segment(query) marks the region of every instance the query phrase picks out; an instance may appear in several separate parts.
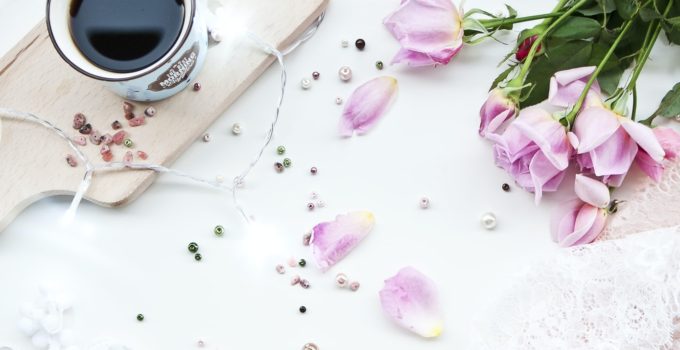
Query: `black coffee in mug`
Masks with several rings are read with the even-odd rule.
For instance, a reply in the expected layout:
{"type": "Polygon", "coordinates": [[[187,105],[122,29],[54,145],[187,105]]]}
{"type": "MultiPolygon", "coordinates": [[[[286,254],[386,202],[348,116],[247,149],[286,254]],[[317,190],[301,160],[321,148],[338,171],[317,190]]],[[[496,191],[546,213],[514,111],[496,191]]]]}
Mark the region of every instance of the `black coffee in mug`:
{"type": "Polygon", "coordinates": [[[134,72],[152,65],[168,53],[177,40],[182,29],[184,16],[184,1],[180,0],[72,0],[70,4],[70,29],[71,35],[80,52],[93,64],[108,71],[122,73],[134,72]]]}

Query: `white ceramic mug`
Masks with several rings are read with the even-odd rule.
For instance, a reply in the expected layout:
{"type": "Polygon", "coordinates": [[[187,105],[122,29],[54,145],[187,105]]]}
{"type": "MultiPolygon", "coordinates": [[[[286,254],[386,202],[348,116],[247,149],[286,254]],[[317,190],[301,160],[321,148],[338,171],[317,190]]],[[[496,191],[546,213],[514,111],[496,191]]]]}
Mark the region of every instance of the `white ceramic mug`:
{"type": "Polygon", "coordinates": [[[160,59],[149,66],[133,72],[122,73],[109,71],[98,66],[89,61],[80,51],[72,37],[69,24],[70,17],[69,12],[72,0],[47,0],[47,13],[46,17],[47,27],[53,44],[59,54],[68,64],[79,72],[91,78],[102,81],[115,93],[127,99],[138,101],[155,101],[170,97],[186,88],[198,74],[205,60],[208,49],[208,31],[205,19],[205,13],[207,9],[195,0],[184,0],[184,16],[180,34],[168,52],[160,59]]]}

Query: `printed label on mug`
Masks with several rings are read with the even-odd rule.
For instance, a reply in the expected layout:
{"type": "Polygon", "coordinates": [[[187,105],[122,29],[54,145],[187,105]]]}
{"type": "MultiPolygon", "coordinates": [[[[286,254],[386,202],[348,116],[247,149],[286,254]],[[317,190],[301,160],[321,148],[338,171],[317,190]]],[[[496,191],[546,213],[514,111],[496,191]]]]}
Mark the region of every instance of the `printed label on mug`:
{"type": "Polygon", "coordinates": [[[148,90],[153,91],[160,91],[174,88],[187,79],[196,66],[196,62],[200,49],[198,44],[195,44],[181,56],[178,61],[164,72],[160,74],[156,81],[148,85],[148,90]]]}

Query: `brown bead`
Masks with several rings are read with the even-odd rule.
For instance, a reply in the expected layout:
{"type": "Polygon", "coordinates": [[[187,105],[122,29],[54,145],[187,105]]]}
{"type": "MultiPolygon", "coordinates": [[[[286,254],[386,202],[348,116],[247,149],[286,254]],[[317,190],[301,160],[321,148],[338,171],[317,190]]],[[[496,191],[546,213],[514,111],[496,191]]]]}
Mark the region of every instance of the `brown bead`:
{"type": "Polygon", "coordinates": [[[279,162],[276,162],[274,165],[275,170],[280,173],[284,171],[285,168],[283,164],[279,162]]]}
{"type": "Polygon", "coordinates": [[[318,171],[319,170],[315,167],[313,167],[310,169],[310,173],[313,175],[316,175],[318,171]]]}
{"type": "Polygon", "coordinates": [[[130,120],[134,118],[135,118],[135,116],[133,112],[126,112],[125,115],[124,114],[126,120],[130,120]]]}
{"type": "Polygon", "coordinates": [[[78,163],[76,159],[73,155],[69,154],[65,157],[67,164],[72,167],[77,167],[78,163]]]}
{"type": "Polygon", "coordinates": [[[84,114],[80,113],[76,113],[74,116],[73,123],[73,128],[77,130],[78,130],[83,127],[86,123],[86,118],[84,114]]]}
{"type": "Polygon", "coordinates": [[[357,39],[355,43],[356,48],[359,50],[364,50],[366,43],[364,39],[357,39]]]}
{"type": "Polygon", "coordinates": [[[92,131],[92,127],[89,123],[84,125],[79,129],[80,134],[89,135],[92,131]]]}
{"type": "Polygon", "coordinates": [[[314,80],[318,80],[320,76],[320,73],[316,71],[315,70],[312,74],[312,76],[314,80]]]}
{"type": "Polygon", "coordinates": [[[509,192],[510,190],[510,185],[506,183],[502,184],[502,190],[506,192],[509,192]]]}
{"type": "Polygon", "coordinates": [[[201,90],[201,84],[197,82],[193,84],[193,90],[197,92],[201,90]]]}
{"type": "Polygon", "coordinates": [[[111,125],[112,129],[114,130],[118,130],[122,128],[123,127],[121,123],[120,122],[116,120],[117,121],[114,121],[111,125]]]}
{"type": "Polygon", "coordinates": [[[134,110],[134,105],[129,102],[125,101],[123,101],[123,109],[124,113],[132,113],[134,110]]]}
{"type": "Polygon", "coordinates": [[[102,144],[109,145],[113,142],[113,137],[109,134],[108,133],[103,135],[102,135],[100,139],[102,144]]]}

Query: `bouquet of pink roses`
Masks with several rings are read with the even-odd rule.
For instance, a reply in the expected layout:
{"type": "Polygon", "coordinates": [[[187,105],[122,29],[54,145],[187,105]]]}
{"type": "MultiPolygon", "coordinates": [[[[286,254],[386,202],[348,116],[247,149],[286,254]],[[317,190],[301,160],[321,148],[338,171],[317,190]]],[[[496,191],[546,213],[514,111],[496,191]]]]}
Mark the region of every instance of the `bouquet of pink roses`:
{"type": "Polygon", "coordinates": [[[655,127],[654,121],[657,117],[674,118],[680,115],[680,82],[668,92],[652,115],[641,118],[636,114],[637,101],[636,83],[657,41],[680,44],[680,0],[559,0],[551,13],[520,17],[510,5],[507,16],[497,16],[476,8],[464,14],[448,0],[404,0],[399,9],[385,19],[385,24],[402,46],[393,61],[416,65],[447,64],[465,46],[492,36],[498,30],[511,29],[514,23],[541,20],[538,24],[521,32],[512,51],[502,60],[508,66],[494,81],[486,101],[481,108],[479,134],[491,142],[496,165],[504,169],[520,187],[535,194],[537,204],[544,193],[558,190],[570,167],[577,171],[574,189],[577,198],[561,205],[553,219],[551,231],[555,240],[563,246],[589,243],[596,239],[606,225],[607,216],[616,211],[617,201],[610,200],[610,192],[620,186],[634,164],[655,181],[661,180],[665,161],[674,159],[680,150],[680,135],[668,127],[655,127]],[[665,39],[658,40],[663,31],[665,39]]]}

